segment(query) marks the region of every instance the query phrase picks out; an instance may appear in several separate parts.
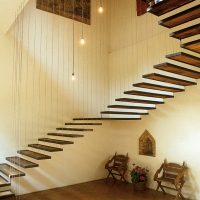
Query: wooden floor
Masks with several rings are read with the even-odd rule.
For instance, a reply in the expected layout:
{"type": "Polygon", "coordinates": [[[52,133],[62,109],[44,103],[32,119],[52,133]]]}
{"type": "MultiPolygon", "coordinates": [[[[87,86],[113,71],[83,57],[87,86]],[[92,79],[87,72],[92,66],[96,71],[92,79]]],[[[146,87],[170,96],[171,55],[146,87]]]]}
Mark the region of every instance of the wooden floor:
{"type": "Polygon", "coordinates": [[[131,184],[117,183],[114,185],[110,183],[106,184],[103,179],[99,181],[96,181],[70,186],[39,192],[34,193],[21,196],[20,199],[25,200],[80,200],[133,200],[170,200],[174,199],[174,197],[169,195],[164,195],[160,192],[158,192],[151,190],[147,190],[144,192],[134,192],[131,184]]]}

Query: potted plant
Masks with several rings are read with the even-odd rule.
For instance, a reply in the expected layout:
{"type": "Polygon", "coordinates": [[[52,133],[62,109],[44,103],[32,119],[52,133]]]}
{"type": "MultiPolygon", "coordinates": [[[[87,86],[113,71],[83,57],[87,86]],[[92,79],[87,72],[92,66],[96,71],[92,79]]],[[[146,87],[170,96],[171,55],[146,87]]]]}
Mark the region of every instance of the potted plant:
{"type": "Polygon", "coordinates": [[[131,180],[133,184],[134,190],[138,191],[142,191],[146,189],[146,185],[148,177],[147,178],[148,169],[144,168],[141,167],[134,164],[133,163],[133,168],[130,173],[131,177],[131,180]]]}

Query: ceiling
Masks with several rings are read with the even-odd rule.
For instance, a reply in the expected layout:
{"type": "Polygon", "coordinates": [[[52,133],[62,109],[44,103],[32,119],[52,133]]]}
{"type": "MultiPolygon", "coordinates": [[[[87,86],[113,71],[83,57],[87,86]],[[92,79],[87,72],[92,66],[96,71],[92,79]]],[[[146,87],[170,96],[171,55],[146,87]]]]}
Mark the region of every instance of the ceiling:
{"type": "MultiPolygon", "coordinates": [[[[17,11],[19,11],[20,6],[22,6],[22,2],[24,6],[29,0],[0,0],[0,36],[4,35],[9,29],[10,27],[13,23],[15,19],[17,11]]],[[[18,13],[19,15],[19,12],[18,13]]]]}

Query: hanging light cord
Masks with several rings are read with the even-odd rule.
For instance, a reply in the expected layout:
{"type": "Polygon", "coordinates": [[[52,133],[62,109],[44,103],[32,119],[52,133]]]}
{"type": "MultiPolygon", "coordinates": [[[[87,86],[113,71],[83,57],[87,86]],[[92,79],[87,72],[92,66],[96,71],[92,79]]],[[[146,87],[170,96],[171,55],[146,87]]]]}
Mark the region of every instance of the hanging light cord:
{"type": "Polygon", "coordinates": [[[83,9],[83,0],[82,1],[82,40],[83,38],[83,18],[84,14],[83,9]]]}
{"type": "Polygon", "coordinates": [[[74,6],[75,8],[74,1],[76,0],[73,0],[73,71],[72,76],[74,76],[74,51],[75,53],[74,48],[74,6]]]}

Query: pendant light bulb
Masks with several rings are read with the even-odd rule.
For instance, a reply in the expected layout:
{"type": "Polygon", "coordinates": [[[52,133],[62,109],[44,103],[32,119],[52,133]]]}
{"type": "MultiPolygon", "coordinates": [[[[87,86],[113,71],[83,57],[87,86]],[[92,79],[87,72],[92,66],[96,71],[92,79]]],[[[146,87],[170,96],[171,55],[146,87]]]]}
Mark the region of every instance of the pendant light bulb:
{"type": "Polygon", "coordinates": [[[85,44],[85,39],[82,37],[80,40],[80,44],[83,45],[85,44]]]}
{"type": "Polygon", "coordinates": [[[104,10],[102,5],[100,5],[100,7],[98,9],[99,13],[103,13],[104,10]]]}
{"type": "Polygon", "coordinates": [[[72,74],[72,81],[76,80],[75,79],[75,76],[73,72],[72,74]]]}

